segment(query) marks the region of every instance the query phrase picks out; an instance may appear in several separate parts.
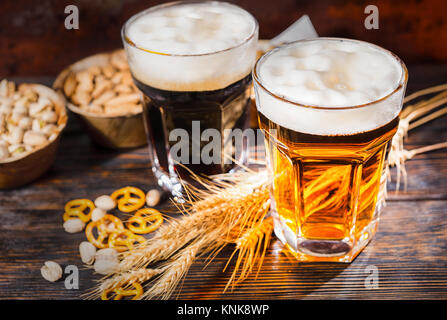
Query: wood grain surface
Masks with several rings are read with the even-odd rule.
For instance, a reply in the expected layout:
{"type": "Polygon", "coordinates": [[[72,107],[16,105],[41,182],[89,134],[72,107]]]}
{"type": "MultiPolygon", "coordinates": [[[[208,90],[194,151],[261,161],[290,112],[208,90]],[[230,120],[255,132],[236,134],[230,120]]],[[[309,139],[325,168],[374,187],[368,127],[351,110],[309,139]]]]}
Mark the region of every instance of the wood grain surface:
{"type": "MultiPolygon", "coordinates": [[[[377,235],[352,264],[299,264],[283,252],[280,242],[275,239],[270,245],[263,267],[256,280],[254,275],[233,291],[223,295],[222,291],[230,275],[221,271],[232,250],[228,248],[205,269],[203,259],[197,260],[173,298],[188,299],[407,299],[447,299],[447,149],[418,156],[407,163],[408,178],[408,189],[396,195],[392,192],[384,210],[377,235]],[[376,266],[379,273],[379,285],[377,289],[366,289],[367,266],[376,266]]],[[[78,252],[78,244],[85,239],[84,233],[74,234],[65,233],[62,227],[63,206],[69,199],[86,197],[90,198],[109,193],[122,186],[133,185],[147,190],[156,186],[148,167],[146,147],[123,152],[112,151],[95,146],[76,122],[71,119],[63,135],[55,163],[50,171],[32,184],[15,190],[0,191],[0,299],[78,299],[81,293],[92,287],[99,276],[82,266],[78,252]],[[76,265],[80,268],[80,290],[66,290],[63,281],[49,283],[40,276],[40,268],[45,260],[55,260],[63,266],[76,265]]],[[[425,65],[421,66],[410,66],[410,79],[408,92],[445,82],[447,78],[447,65],[425,65]]],[[[447,140],[447,118],[443,117],[411,132],[406,145],[408,149],[447,140]]],[[[46,83],[52,79],[41,77],[33,80],[46,83]]]]}

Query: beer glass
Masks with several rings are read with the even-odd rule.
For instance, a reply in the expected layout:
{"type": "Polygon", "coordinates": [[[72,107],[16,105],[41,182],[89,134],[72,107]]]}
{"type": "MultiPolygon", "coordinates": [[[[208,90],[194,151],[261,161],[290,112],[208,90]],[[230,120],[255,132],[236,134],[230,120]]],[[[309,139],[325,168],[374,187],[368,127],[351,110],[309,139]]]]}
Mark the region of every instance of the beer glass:
{"type": "Polygon", "coordinates": [[[271,201],[275,224],[275,233],[299,261],[321,261],[350,262],[369,242],[376,231],[386,184],[385,167],[391,139],[397,130],[408,75],[406,67],[400,59],[389,51],[368,43],[354,40],[333,38],[319,38],[295,42],[272,50],[259,59],[255,66],[253,73],[259,124],[264,133],[269,172],[272,180],[271,201]]]}
{"type": "MultiPolygon", "coordinates": [[[[144,116],[149,146],[151,165],[159,184],[176,196],[181,196],[182,188],[179,177],[191,182],[192,173],[210,175],[229,171],[233,165],[232,161],[223,161],[227,158],[234,158],[234,147],[231,139],[226,139],[225,130],[244,129],[248,124],[248,115],[251,92],[251,71],[255,63],[258,34],[258,24],[254,17],[243,9],[229,3],[213,1],[189,1],[170,3],[153,7],[137,14],[129,19],[123,27],[122,36],[132,76],[144,99],[144,116]],[[204,158],[204,149],[210,143],[214,144],[211,153],[212,161],[204,158]],[[218,138],[212,141],[209,136],[209,132],[218,134],[218,138]]],[[[240,157],[246,156],[240,152],[240,157]]]]}

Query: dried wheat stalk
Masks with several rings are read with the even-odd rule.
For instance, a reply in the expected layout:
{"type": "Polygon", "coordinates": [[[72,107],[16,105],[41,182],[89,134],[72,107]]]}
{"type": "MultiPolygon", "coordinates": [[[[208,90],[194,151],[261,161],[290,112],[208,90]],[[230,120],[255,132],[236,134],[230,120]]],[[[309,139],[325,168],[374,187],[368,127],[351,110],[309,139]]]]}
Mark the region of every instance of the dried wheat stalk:
{"type": "MultiPolygon", "coordinates": [[[[232,274],[224,289],[224,293],[231,286],[232,289],[239,283],[245,280],[251,273],[254,267],[257,265],[257,275],[262,265],[265,254],[269,244],[273,229],[273,217],[268,217],[262,220],[261,220],[255,225],[248,229],[239,237],[235,240],[236,247],[223,270],[225,271],[235,254],[238,253],[238,257],[232,274]]],[[[268,207],[270,203],[266,202],[266,207],[268,207]]]]}
{"type": "Polygon", "coordinates": [[[173,256],[171,260],[165,263],[165,271],[152,285],[147,291],[145,291],[142,297],[149,299],[159,297],[162,299],[167,299],[171,296],[177,285],[186,274],[199,253],[204,247],[208,241],[207,237],[212,236],[209,234],[184,248],[177,254],[173,256]]]}
{"type": "Polygon", "coordinates": [[[444,107],[434,112],[430,112],[436,109],[447,103],[447,84],[441,85],[421,90],[414,93],[408,96],[404,99],[404,104],[425,95],[437,93],[436,95],[427,100],[422,100],[414,104],[407,104],[400,115],[399,127],[395,135],[392,140],[391,148],[388,159],[387,175],[390,180],[389,167],[396,166],[397,170],[396,185],[396,192],[400,189],[401,177],[404,179],[404,189],[406,189],[407,177],[405,166],[405,162],[417,154],[437,150],[445,147],[447,142],[439,143],[412,150],[406,150],[404,147],[404,141],[407,136],[409,131],[419,126],[437,118],[447,113],[447,107],[444,107]]]}

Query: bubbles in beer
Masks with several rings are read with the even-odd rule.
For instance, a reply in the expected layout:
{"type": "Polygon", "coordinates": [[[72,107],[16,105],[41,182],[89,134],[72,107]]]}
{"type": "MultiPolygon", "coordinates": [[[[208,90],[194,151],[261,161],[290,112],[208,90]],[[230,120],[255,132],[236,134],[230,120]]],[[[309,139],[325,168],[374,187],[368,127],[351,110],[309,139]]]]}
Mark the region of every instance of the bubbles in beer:
{"type": "Polygon", "coordinates": [[[228,4],[208,3],[192,3],[184,5],[171,6],[150,12],[135,19],[127,30],[130,40],[140,47],[149,50],[162,53],[183,55],[192,54],[204,54],[224,50],[240,44],[251,35],[255,26],[249,14],[237,7],[228,4]]]}
{"type": "Polygon", "coordinates": [[[259,71],[263,83],[274,93],[301,104],[330,107],[349,106],[364,104],[378,99],[385,96],[393,90],[401,77],[401,68],[394,57],[384,51],[378,50],[372,46],[357,42],[335,41],[302,42],[301,44],[275,52],[266,58],[259,71]]]}
{"type": "Polygon", "coordinates": [[[312,40],[299,42],[283,47],[266,56],[258,63],[257,70],[258,79],[267,90],[277,96],[302,105],[330,108],[326,110],[298,107],[269,95],[263,90],[259,90],[258,110],[275,123],[296,131],[322,135],[351,134],[375,129],[386,124],[396,117],[400,109],[399,95],[389,98],[386,103],[377,103],[363,108],[339,110],[343,108],[362,105],[379,100],[391,93],[399,86],[403,71],[400,61],[389,52],[378,47],[359,41],[343,39],[329,39],[321,38],[312,40]]]}
{"type": "Polygon", "coordinates": [[[257,22],[249,12],[229,3],[209,1],[196,3],[188,2],[165,6],[161,5],[142,12],[131,18],[124,27],[125,45],[129,58],[129,63],[132,73],[138,80],[147,85],[159,89],[175,91],[209,91],[221,89],[245,77],[250,73],[256,58],[257,22]]]}

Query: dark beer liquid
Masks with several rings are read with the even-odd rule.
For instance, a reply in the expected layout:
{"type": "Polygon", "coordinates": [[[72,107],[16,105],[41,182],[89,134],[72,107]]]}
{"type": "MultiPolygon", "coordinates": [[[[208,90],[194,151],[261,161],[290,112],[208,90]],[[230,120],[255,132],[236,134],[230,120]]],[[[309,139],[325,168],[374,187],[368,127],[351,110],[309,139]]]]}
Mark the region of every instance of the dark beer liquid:
{"type": "Polygon", "coordinates": [[[224,129],[244,129],[248,126],[249,117],[247,105],[250,101],[251,74],[244,78],[222,89],[211,91],[194,91],[190,92],[161,90],[147,85],[134,78],[135,83],[144,95],[144,118],[150,147],[154,148],[157,160],[154,165],[166,173],[175,173],[185,180],[192,181],[190,171],[200,175],[213,175],[229,171],[235,164],[224,164],[224,153],[229,150],[227,141],[223,141],[224,129]],[[197,148],[193,148],[193,143],[201,149],[210,142],[193,135],[192,127],[193,121],[200,121],[200,133],[209,128],[217,129],[221,134],[220,163],[204,164],[197,152],[197,148]],[[175,163],[170,156],[170,149],[178,141],[169,141],[169,133],[176,128],[187,130],[189,137],[189,160],[183,164],[175,163]],[[200,163],[192,163],[198,158],[200,159],[200,163]]]}

